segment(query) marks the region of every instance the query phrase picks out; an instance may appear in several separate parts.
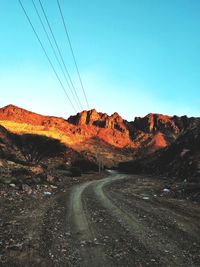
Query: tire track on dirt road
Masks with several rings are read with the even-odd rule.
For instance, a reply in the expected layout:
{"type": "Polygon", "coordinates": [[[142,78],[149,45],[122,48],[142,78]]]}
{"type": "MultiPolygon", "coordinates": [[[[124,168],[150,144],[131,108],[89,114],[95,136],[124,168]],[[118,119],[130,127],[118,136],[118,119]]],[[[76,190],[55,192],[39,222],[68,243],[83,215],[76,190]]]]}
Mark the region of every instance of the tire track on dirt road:
{"type": "MultiPolygon", "coordinates": [[[[110,191],[106,193],[108,193],[111,198],[112,202],[116,205],[120,204],[125,212],[129,214],[130,212],[145,226],[150,229],[149,232],[151,236],[155,236],[155,241],[158,234],[159,236],[158,240],[163,241],[166,247],[167,253],[170,258],[173,253],[174,249],[178,251],[185,263],[185,266],[200,266],[197,262],[200,263],[200,256],[198,252],[200,248],[199,235],[200,231],[197,230],[192,220],[189,225],[189,220],[184,220],[185,218],[178,217],[178,219],[174,216],[174,212],[170,214],[170,209],[166,209],[165,212],[159,209],[155,202],[155,206],[148,200],[136,199],[130,196],[128,198],[123,195],[119,193],[114,193],[110,191]],[[173,243],[173,247],[169,245],[173,243]]],[[[199,223],[196,221],[196,225],[199,223]]]]}
{"type": "Polygon", "coordinates": [[[164,266],[189,266],[187,265],[194,266],[192,262],[184,262],[187,260],[183,258],[182,252],[174,242],[161,233],[156,231],[156,230],[151,228],[147,225],[145,225],[140,221],[138,219],[131,211],[127,212],[120,204],[120,201],[117,206],[106,192],[105,187],[114,182],[118,180],[127,178],[127,176],[117,175],[110,179],[106,179],[98,181],[92,184],[94,192],[96,196],[101,203],[110,213],[116,220],[120,222],[123,227],[129,230],[130,234],[131,234],[136,238],[142,242],[144,246],[156,256],[164,266]],[[148,237],[151,232],[151,238],[148,237]]]}
{"type": "MultiPolygon", "coordinates": [[[[160,202],[154,198],[150,198],[146,201],[137,195],[132,194],[128,196],[123,194],[124,193],[106,192],[109,194],[109,198],[113,201],[117,203],[123,203],[125,208],[134,208],[134,213],[138,213],[145,214],[149,219],[156,221],[160,221],[160,226],[164,224],[168,227],[168,235],[170,229],[173,235],[175,230],[179,235],[183,236],[187,236],[187,237],[195,240],[200,232],[200,227],[196,224],[196,220],[200,220],[197,216],[193,217],[195,221],[191,221],[191,217],[187,217],[185,212],[180,212],[177,208],[177,211],[167,207],[166,203],[160,202]]],[[[154,225],[157,226],[159,225],[154,225]]]]}
{"type": "Polygon", "coordinates": [[[91,266],[98,267],[103,266],[107,267],[112,265],[107,263],[102,249],[99,245],[95,243],[96,236],[95,233],[95,229],[91,227],[90,221],[87,215],[87,212],[84,207],[83,193],[86,188],[94,182],[91,181],[77,186],[72,190],[70,200],[69,214],[70,218],[72,232],[75,239],[79,242],[80,260],[81,263],[80,266],[91,266]]]}
{"type": "MultiPolygon", "coordinates": [[[[98,267],[103,266],[107,267],[118,266],[107,256],[105,244],[97,242],[97,237],[108,235],[112,240],[112,230],[115,237],[122,236],[128,240],[135,240],[135,245],[138,244],[138,250],[147,251],[154,257],[149,259],[144,253],[144,259],[148,260],[153,260],[160,266],[180,266],[185,267],[192,266],[194,267],[199,266],[194,263],[192,257],[187,258],[182,249],[181,243],[172,236],[168,235],[168,231],[162,231],[162,227],[160,228],[154,225],[159,223],[155,218],[160,214],[157,205],[155,207],[149,207],[152,212],[154,210],[155,215],[150,226],[146,220],[141,221],[136,211],[143,213],[149,217],[148,207],[148,203],[145,203],[143,208],[143,201],[138,199],[138,204],[136,209],[129,207],[123,199],[123,193],[121,198],[116,198],[112,191],[113,186],[121,180],[128,181],[130,178],[135,187],[134,179],[139,179],[139,176],[133,176],[121,174],[113,174],[103,179],[88,182],[75,186],[71,192],[69,210],[69,223],[71,227],[72,240],[75,248],[79,251],[80,261],[72,266],[91,267],[98,267]],[[98,215],[94,222],[94,215],[101,206],[110,217],[110,220],[104,220],[107,229],[111,230],[106,232],[103,225],[96,222],[102,217],[98,215]],[[114,229],[107,227],[110,223],[115,227],[114,229]],[[94,203],[94,205],[90,205],[90,201],[94,203]],[[139,244],[143,245],[141,248],[139,244]]],[[[131,263],[134,258],[139,259],[136,255],[129,254],[131,263]]],[[[109,250],[112,251],[113,243],[107,242],[109,250]]],[[[176,234],[176,228],[174,228],[174,234],[176,234]]],[[[175,215],[173,210],[171,216],[175,215]]],[[[129,266],[139,266],[137,265],[126,265],[129,266]]],[[[125,250],[129,246],[124,246],[125,250]]],[[[157,265],[149,265],[152,266],[159,266],[157,265]]]]}

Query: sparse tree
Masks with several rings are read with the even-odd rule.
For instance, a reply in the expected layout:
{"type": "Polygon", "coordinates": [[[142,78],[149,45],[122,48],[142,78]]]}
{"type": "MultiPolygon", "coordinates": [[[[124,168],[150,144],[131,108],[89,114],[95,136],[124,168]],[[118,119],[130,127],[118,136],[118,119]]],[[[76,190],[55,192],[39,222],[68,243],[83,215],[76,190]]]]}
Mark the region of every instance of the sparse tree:
{"type": "Polygon", "coordinates": [[[27,162],[34,163],[38,163],[45,158],[54,157],[64,152],[66,148],[64,144],[62,144],[59,140],[51,138],[44,136],[33,134],[24,134],[22,135],[12,135],[12,138],[16,147],[18,148],[23,156],[27,162]]]}

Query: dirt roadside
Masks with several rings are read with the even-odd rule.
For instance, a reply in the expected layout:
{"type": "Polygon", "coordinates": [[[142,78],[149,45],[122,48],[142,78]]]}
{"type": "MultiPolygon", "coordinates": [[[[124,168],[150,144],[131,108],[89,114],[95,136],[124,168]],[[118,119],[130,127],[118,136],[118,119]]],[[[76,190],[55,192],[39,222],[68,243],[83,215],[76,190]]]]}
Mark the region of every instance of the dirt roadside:
{"type": "Polygon", "coordinates": [[[173,198],[170,194],[170,190],[165,190],[166,181],[138,176],[130,176],[117,174],[98,181],[94,181],[77,187],[72,196],[71,202],[77,207],[72,212],[70,223],[76,228],[71,233],[73,237],[72,242],[77,249],[79,261],[76,266],[186,266],[200,266],[200,241],[199,237],[200,229],[200,211],[198,203],[193,202],[186,200],[173,198]]]}
{"type": "Polygon", "coordinates": [[[1,196],[1,215],[0,224],[1,228],[0,237],[0,266],[12,267],[19,266],[92,266],[135,266],[139,267],[146,266],[200,266],[200,210],[199,203],[175,196],[171,190],[165,190],[169,181],[153,177],[137,176],[131,176],[115,174],[108,177],[100,177],[94,174],[74,181],[64,187],[52,190],[51,196],[44,196],[44,192],[51,188],[40,188],[36,195],[17,195],[14,189],[8,192],[6,197],[1,196]],[[74,183],[78,184],[72,187],[74,183]]]}
{"type": "Polygon", "coordinates": [[[39,185],[29,186],[28,191],[21,190],[17,186],[13,187],[7,186],[1,184],[0,189],[0,266],[9,267],[22,266],[68,266],[67,262],[76,262],[76,257],[73,257],[69,247],[68,246],[69,232],[66,231],[67,224],[66,219],[68,213],[66,204],[70,194],[71,187],[77,184],[96,179],[99,179],[105,176],[104,172],[103,174],[91,174],[83,175],[80,177],[63,177],[62,184],[56,186],[46,185],[39,185]]]}

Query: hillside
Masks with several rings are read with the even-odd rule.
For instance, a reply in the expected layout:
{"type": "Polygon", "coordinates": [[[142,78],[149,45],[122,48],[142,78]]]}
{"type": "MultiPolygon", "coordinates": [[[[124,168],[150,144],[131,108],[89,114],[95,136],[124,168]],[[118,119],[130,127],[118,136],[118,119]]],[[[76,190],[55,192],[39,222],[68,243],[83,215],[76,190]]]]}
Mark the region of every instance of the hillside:
{"type": "Polygon", "coordinates": [[[125,121],[117,112],[109,116],[105,113],[99,113],[94,109],[87,111],[83,111],[73,116],[70,116],[67,120],[57,117],[40,115],[26,110],[13,105],[9,105],[0,109],[0,124],[10,131],[19,134],[27,133],[43,135],[58,139],[68,146],[81,153],[91,153],[94,157],[98,157],[105,165],[110,166],[118,164],[116,163],[143,157],[163,148],[167,147],[175,141],[180,134],[191,127],[197,119],[195,118],[189,118],[185,116],[181,117],[173,116],[174,117],[158,114],[149,114],[144,117],[136,117],[132,122],[125,121]]]}
{"type": "Polygon", "coordinates": [[[164,174],[170,177],[176,178],[180,180],[195,181],[200,182],[200,119],[195,119],[197,120],[193,120],[189,127],[184,128],[175,141],[168,146],[162,149],[155,152],[149,157],[145,156],[135,160],[127,162],[120,163],[119,167],[121,171],[124,171],[132,173],[145,173],[164,174]]]}

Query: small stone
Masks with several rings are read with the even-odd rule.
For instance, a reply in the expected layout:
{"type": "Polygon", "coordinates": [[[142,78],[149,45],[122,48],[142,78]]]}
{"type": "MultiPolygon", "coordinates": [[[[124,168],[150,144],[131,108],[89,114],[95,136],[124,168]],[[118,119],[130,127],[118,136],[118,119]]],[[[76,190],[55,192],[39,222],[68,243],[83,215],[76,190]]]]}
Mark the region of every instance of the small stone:
{"type": "Polygon", "coordinates": [[[44,196],[49,196],[53,193],[46,191],[48,192],[44,192],[44,196]]]}
{"type": "Polygon", "coordinates": [[[22,186],[22,190],[28,193],[29,194],[33,193],[32,192],[32,190],[30,186],[26,184],[23,184],[22,186]]]}
{"type": "Polygon", "coordinates": [[[47,180],[50,184],[51,183],[54,181],[54,177],[51,175],[47,175],[47,180]]]}
{"type": "Polygon", "coordinates": [[[57,189],[57,186],[51,185],[49,186],[53,189],[57,189]]]}
{"type": "Polygon", "coordinates": [[[166,188],[165,189],[164,187],[163,192],[168,193],[170,192],[170,189],[166,188]]]}

